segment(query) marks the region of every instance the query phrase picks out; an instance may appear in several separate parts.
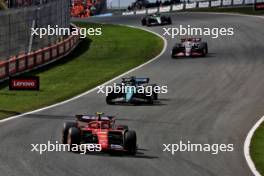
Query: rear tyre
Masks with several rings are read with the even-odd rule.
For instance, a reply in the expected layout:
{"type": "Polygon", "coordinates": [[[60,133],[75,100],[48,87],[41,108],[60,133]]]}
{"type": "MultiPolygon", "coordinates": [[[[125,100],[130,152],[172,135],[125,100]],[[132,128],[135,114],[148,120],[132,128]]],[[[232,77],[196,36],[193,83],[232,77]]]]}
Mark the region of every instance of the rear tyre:
{"type": "Polygon", "coordinates": [[[110,95],[109,94],[106,98],[106,103],[110,105],[113,105],[115,103],[113,102],[112,101],[112,96],[110,95]]]}
{"type": "Polygon", "coordinates": [[[172,21],[170,17],[168,17],[168,24],[171,25],[172,23],[172,21]]]}
{"type": "Polygon", "coordinates": [[[208,54],[208,46],[206,42],[205,45],[206,54],[208,54]]]}
{"type": "Polygon", "coordinates": [[[80,135],[80,131],[79,129],[75,127],[71,127],[69,130],[67,138],[67,144],[69,144],[72,152],[78,152],[79,147],[80,143],[81,136],[80,135]]]}
{"type": "Polygon", "coordinates": [[[154,92],[153,91],[153,96],[154,100],[158,100],[158,94],[154,92]]]}
{"type": "Polygon", "coordinates": [[[181,48],[180,50],[181,44],[177,43],[176,43],[173,48],[171,52],[171,57],[174,58],[178,58],[174,55],[179,52],[180,52],[181,48]]]}
{"type": "Polygon", "coordinates": [[[146,19],[146,26],[150,27],[150,23],[148,19],[146,19]]]}
{"type": "MultiPolygon", "coordinates": [[[[152,92],[153,98],[154,100],[158,100],[158,94],[154,91],[152,92]]],[[[155,90],[155,87],[158,85],[154,84],[153,86],[153,90],[155,90]]]]}
{"type": "Polygon", "coordinates": [[[75,127],[76,125],[76,123],[74,122],[66,122],[63,124],[62,137],[62,142],[63,144],[67,144],[67,139],[69,130],[71,127],[75,127]]]}
{"type": "Polygon", "coordinates": [[[203,42],[201,45],[201,49],[204,57],[205,56],[208,54],[208,46],[206,42],[203,42]]]}
{"type": "Polygon", "coordinates": [[[134,131],[128,131],[125,133],[124,140],[125,148],[128,152],[129,155],[135,155],[137,151],[137,139],[136,132],[134,131]]]}
{"type": "Polygon", "coordinates": [[[141,21],[142,25],[145,26],[146,24],[146,19],[144,17],[141,21]]]}
{"type": "Polygon", "coordinates": [[[152,94],[151,96],[147,96],[147,104],[154,104],[154,95],[152,94]]]}

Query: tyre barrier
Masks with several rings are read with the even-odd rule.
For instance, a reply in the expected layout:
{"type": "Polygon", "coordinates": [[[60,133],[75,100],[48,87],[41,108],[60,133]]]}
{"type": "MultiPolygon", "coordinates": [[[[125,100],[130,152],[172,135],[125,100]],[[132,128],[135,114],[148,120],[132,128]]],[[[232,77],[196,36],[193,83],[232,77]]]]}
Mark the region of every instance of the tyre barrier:
{"type": "Polygon", "coordinates": [[[11,76],[15,76],[31,70],[36,69],[42,66],[46,65],[59,59],[67,55],[78,45],[80,37],[79,35],[74,35],[76,36],[70,36],[64,40],[52,46],[46,47],[33,52],[27,54],[23,54],[23,53],[17,56],[13,56],[8,59],[9,60],[4,61],[0,61],[0,82],[2,82],[7,79],[11,76]]]}
{"type": "Polygon", "coordinates": [[[157,7],[155,8],[149,8],[138,10],[130,11],[126,11],[121,14],[124,15],[130,15],[147,14],[151,14],[157,12],[161,13],[164,12],[181,11],[181,10],[197,8],[201,8],[220,7],[225,7],[230,6],[228,7],[237,6],[246,6],[255,4],[255,0],[212,0],[210,1],[205,1],[185,2],[177,4],[170,5],[157,7]]]}

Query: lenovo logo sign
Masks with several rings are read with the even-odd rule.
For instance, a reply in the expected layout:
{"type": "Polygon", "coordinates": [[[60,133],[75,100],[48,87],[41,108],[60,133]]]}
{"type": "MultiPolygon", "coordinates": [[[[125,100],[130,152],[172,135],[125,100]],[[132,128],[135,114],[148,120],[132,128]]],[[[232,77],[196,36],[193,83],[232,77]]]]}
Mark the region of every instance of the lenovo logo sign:
{"type": "Polygon", "coordinates": [[[10,78],[9,81],[9,90],[39,90],[39,77],[13,77],[15,78],[10,78]]]}
{"type": "Polygon", "coordinates": [[[259,2],[255,3],[255,9],[258,10],[264,10],[264,2],[259,2]]]}

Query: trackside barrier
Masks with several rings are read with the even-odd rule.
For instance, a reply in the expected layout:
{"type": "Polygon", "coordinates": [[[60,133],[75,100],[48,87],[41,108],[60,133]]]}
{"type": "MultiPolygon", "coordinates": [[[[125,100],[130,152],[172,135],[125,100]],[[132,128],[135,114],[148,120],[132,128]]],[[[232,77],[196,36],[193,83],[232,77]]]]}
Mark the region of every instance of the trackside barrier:
{"type": "Polygon", "coordinates": [[[6,74],[7,68],[7,62],[0,62],[0,79],[2,79],[6,77],[7,73],[6,74]]]}
{"type": "Polygon", "coordinates": [[[243,4],[243,0],[233,0],[233,5],[242,5],[243,4]]]}
{"type": "Polygon", "coordinates": [[[160,7],[159,10],[159,12],[162,12],[160,13],[165,12],[170,12],[171,10],[171,6],[163,6],[165,7],[160,7]]]}
{"type": "Polygon", "coordinates": [[[186,3],[185,5],[185,9],[190,9],[198,7],[197,6],[197,2],[192,2],[194,3],[186,3]]]}
{"type": "Polygon", "coordinates": [[[149,8],[148,10],[147,8],[147,13],[150,14],[152,14],[158,12],[158,8],[149,8]]]}
{"type": "Polygon", "coordinates": [[[122,15],[134,15],[134,11],[129,11],[131,12],[123,12],[122,15]]]}
{"type": "Polygon", "coordinates": [[[163,6],[155,8],[149,8],[141,10],[131,11],[127,11],[122,13],[122,15],[127,15],[150,14],[158,12],[165,12],[178,11],[187,9],[200,8],[221,7],[224,7],[231,6],[229,7],[236,6],[250,5],[255,3],[255,0],[211,0],[213,1],[208,1],[190,2],[185,2],[177,4],[167,6],[163,6]]]}
{"type": "Polygon", "coordinates": [[[20,72],[25,70],[26,68],[26,55],[25,54],[21,54],[23,55],[19,55],[17,58],[18,70],[20,72]]]}
{"type": "Polygon", "coordinates": [[[42,50],[38,50],[34,53],[35,55],[35,65],[41,65],[43,61],[43,51],[42,50]]]}
{"type": "Polygon", "coordinates": [[[44,53],[43,57],[45,63],[46,62],[50,60],[51,58],[51,54],[50,49],[51,48],[47,47],[43,49],[43,55],[44,53]]]}
{"type": "Polygon", "coordinates": [[[55,59],[58,55],[58,45],[57,44],[51,47],[51,55],[52,59],[55,59]]]}
{"type": "Polygon", "coordinates": [[[208,1],[204,1],[206,2],[199,2],[198,7],[201,8],[208,8],[210,4],[208,1]]]}
{"type": "Polygon", "coordinates": [[[255,0],[245,0],[245,4],[254,4],[255,2],[255,0]]]}
{"type": "Polygon", "coordinates": [[[36,51],[26,54],[21,54],[17,56],[13,56],[11,57],[6,61],[0,61],[0,82],[1,82],[7,79],[11,76],[19,75],[20,74],[24,72],[29,71],[48,64],[57,60],[67,55],[78,45],[80,37],[80,35],[76,35],[78,36],[70,36],[64,40],[58,43],[48,47],[42,48],[36,51]]]}
{"type": "Polygon", "coordinates": [[[35,57],[34,59],[35,55],[34,53],[31,53],[27,55],[27,69],[30,69],[34,67],[35,63],[35,57]]]}
{"type": "Polygon", "coordinates": [[[230,0],[223,0],[223,4],[221,5],[226,6],[231,6],[232,5],[232,1],[230,0]]]}
{"type": "Polygon", "coordinates": [[[9,59],[8,68],[8,72],[9,74],[13,74],[16,73],[17,69],[17,65],[16,67],[17,63],[16,65],[17,61],[17,60],[15,56],[14,56],[9,59]]]}
{"type": "Polygon", "coordinates": [[[146,10],[139,10],[135,12],[137,13],[135,14],[146,14],[146,10]]]}
{"type": "Polygon", "coordinates": [[[211,7],[220,7],[222,5],[222,1],[220,0],[216,0],[218,1],[212,1],[211,3],[211,7]]]}
{"type": "Polygon", "coordinates": [[[172,11],[183,10],[184,8],[184,4],[179,4],[177,5],[173,5],[172,7],[172,11]]]}

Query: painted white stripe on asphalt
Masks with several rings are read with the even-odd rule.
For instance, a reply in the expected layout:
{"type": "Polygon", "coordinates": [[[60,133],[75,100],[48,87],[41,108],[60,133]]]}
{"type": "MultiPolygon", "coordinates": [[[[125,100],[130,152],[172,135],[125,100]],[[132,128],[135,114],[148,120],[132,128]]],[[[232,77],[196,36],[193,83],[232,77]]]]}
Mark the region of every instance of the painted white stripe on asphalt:
{"type": "Polygon", "coordinates": [[[254,134],[257,129],[261,124],[264,120],[264,116],[259,120],[258,120],[256,124],[252,127],[247,135],[246,139],[244,143],[244,155],[246,159],[248,165],[250,169],[253,173],[256,176],[261,176],[261,175],[257,170],[253,161],[250,155],[250,148],[251,140],[254,134]]]}

